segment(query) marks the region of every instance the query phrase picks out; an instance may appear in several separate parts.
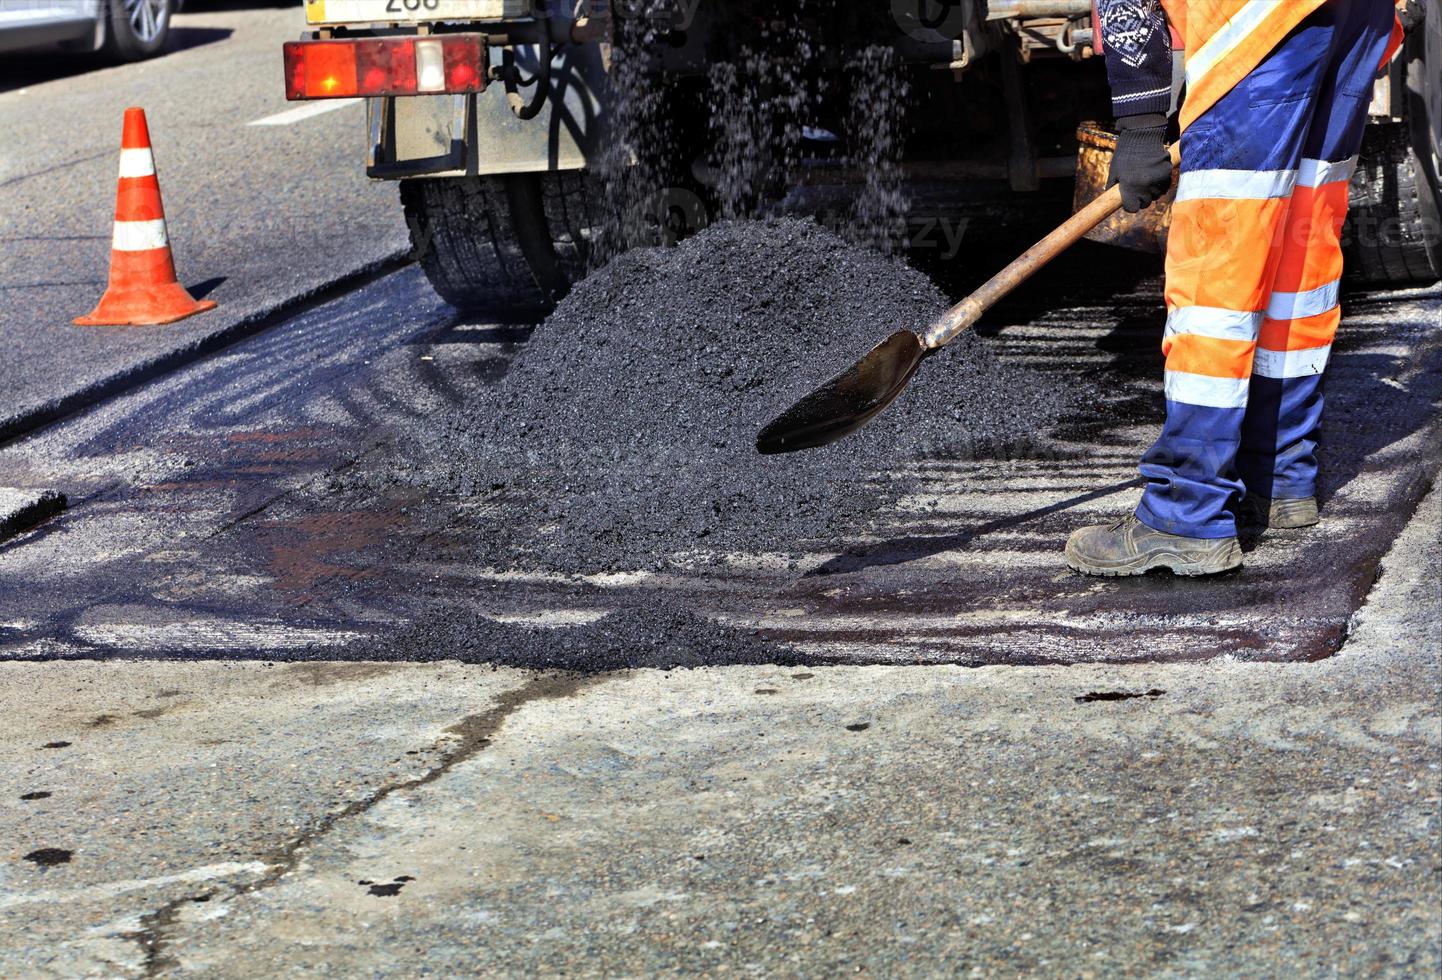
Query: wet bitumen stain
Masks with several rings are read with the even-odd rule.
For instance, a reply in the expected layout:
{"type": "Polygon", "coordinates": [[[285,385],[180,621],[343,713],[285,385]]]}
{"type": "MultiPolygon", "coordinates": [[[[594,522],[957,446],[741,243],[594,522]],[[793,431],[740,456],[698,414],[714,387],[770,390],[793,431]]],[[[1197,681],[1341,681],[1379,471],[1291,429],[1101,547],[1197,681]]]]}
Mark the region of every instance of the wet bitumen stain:
{"type": "Polygon", "coordinates": [[[57,749],[69,747],[72,743],[68,741],[54,741],[45,744],[41,747],[44,749],[57,749]]]}
{"type": "Polygon", "coordinates": [[[69,863],[74,852],[70,849],[50,847],[43,847],[24,854],[23,859],[31,862],[41,867],[50,867],[69,863]]]}
{"type": "Polygon", "coordinates": [[[1120,701],[1145,698],[1154,699],[1161,697],[1167,692],[1155,688],[1142,692],[1115,691],[1109,692],[1091,692],[1074,698],[1075,702],[1083,703],[1120,701]]]}
{"type": "Polygon", "coordinates": [[[32,791],[22,794],[19,798],[23,801],[30,801],[46,799],[52,796],[51,791],[32,791]]]}
{"type": "Polygon", "coordinates": [[[398,895],[407,883],[415,880],[413,876],[403,875],[395,878],[390,883],[377,883],[370,880],[361,880],[357,883],[362,886],[368,886],[367,894],[379,897],[394,897],[398,895]]]}

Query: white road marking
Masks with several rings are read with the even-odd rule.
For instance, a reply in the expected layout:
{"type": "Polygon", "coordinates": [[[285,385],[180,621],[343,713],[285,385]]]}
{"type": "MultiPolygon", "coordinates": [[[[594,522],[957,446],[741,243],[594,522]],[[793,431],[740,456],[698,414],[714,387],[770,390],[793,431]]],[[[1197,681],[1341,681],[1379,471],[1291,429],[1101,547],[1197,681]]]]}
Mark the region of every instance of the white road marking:
{"type": "Polygon", "coordinates": [[[247,125],[256,126],[273,126],[288,125],[330,112],[363,102],[361,98],[313,101],[288,110],[252,121],[247,125]]]}

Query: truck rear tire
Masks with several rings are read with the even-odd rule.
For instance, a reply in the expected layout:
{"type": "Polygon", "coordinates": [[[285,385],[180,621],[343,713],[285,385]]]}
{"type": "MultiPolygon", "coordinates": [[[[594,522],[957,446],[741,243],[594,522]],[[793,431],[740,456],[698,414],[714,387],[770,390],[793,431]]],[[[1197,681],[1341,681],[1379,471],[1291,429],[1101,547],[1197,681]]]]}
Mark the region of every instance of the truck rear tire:
{"type": "Polygon", "coordinates": [[[506,306],[554,306],[586,272],[594,218],[587,199],[584,175],[572,171],[479,177],[414,179],[401,182],[401,195],[415,255],[437,294],[462,312],[506,306]]]}
{"type": "Polygon", "coordinates": [[[1442,274],[1436,238],[1439,230],[1434,198],[1424,172],[1413,151],[1407,123],[1382,123],[1369,126],[1365,135],[1360,160],[1351,185],[1351,208],[1343,239],[1349,277],[1367,285],[1386,286],[1424,285],[1436,281],[1442,274]]]}
{"type": "Polygon", "coordinates": [[[1402,57],[1406,59],[1405,121],[1371,125],[1366,131],[1358,169],[1351,186],[1352,212],[1343,238],[1350,278],[1372,285],[1399,286],[1428,284],[1442,278],[1442,180],[1438,180],[1442,154],[1442,24],[1442,2],[1429,0],[1425,22],[1408,35],[1402,57]]]}

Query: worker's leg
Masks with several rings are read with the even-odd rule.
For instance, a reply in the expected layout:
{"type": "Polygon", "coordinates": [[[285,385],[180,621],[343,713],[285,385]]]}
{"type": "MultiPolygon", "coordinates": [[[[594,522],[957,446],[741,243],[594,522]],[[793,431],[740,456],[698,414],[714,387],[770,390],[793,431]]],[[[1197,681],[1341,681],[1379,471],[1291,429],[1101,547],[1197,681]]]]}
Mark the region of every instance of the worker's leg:
{"type": "Polygon", "coordinates": [[[1169,317],[1164,340],[1166,419],[1161,436],[1143,458],[1141,472],[1148,482],[1135,516],[1152,529],[1193,538],[1232,538],[1237,534],[1233,506],[1243,488],[1236,465],[1256,343],[1280,259],[1289,205],[1333,47],[1338,7],[1329,3],[1305,20],[1255,70],[1186,130],[1182,137],[1181,180],[1169,235],[1166,296],[1169,317]]]}
{"type": "MultiPolygon", "coordinates": [[[[1237,465],[1248,492],[1266,500],[1300,500],[1314,496],[1317,471],[1316,447],[1323,407],[1323,375],[1340,318],[1338,291],[1343,266],[1339,237],[1348,207],[1348,184],[1360,148],[1376,69],[1393,42],[1394,15],[1390,0],[1354,0],[1337,24],[1337,40],[1308,136],[1283,235],[1281,256],[1260,334],[1237,465]]],[[[1315,522],[1315,509],[1309,506],[1307,517],[1297,523],[1315,522]]]]}

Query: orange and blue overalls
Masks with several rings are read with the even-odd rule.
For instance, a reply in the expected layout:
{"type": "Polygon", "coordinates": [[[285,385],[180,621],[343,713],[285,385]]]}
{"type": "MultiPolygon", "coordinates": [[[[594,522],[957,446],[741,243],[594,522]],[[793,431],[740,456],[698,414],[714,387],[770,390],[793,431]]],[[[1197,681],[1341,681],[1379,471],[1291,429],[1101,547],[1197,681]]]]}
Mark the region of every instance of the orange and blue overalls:
{"type": "MultiPolygon", "coordinates": [[[[1181,111],[1181,174],[1172,216],[1166,262],[1165,394],[1167,415],[1160,437],[1141,460],[1146,487],[1136,516],[1156,530],[1200,538],[1235,536],[1234,504],[1245,490],[1270,499],[1314,496],[1325,370],[1340,318],[1341,230],[1375,76],[1402,40],[1392,0],[1177,0],[1165,3],[1167,15],[1185,45],[1185,99],[1181,111]]],[[[1106,38],[1107,9],[1133,0],[1099,3],[1106,38]]],[[[1128,52],[1107,55],[1115,86],[1114,61],[1128,52]]],[[[1133,88],[1148,89],[1139,72],[1133,88]]]]}

